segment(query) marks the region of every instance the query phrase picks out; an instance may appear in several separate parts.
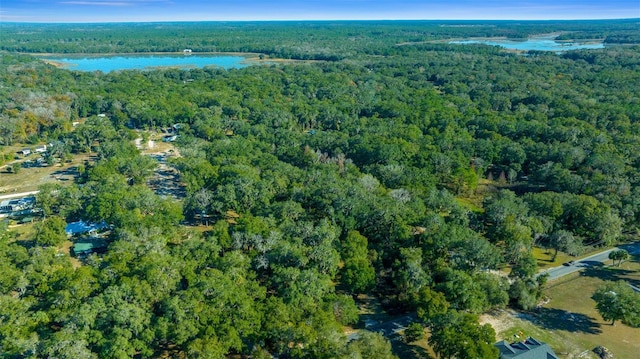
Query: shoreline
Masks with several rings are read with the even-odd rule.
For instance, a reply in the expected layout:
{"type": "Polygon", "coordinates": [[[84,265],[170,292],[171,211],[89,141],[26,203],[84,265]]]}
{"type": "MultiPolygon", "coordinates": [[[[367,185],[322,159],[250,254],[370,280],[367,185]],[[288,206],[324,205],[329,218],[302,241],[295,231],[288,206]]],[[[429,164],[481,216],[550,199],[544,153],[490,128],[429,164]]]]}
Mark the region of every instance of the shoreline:
{"type": "Polygon", "coordinates": [[[123,55],[121,56],[144,55],[181,55],[185,56],[200,55],[223,55],[246,56],[258,56],[263,53],[247,52],[192,52],[187,55],[182,51],[177,52],[118,52],[96,53],[56,53],[24,52],[15,52],[18,54],[36,56],[55,56],[59,57],[70,56],[102,57],[109,56],[116,56],[123,55]]]}
{"type": "MultiPolygon", "coordinates": [[[[57,68],[73,68],[75,64],[59,61],[55,58],[95,58],[106,57],[129,56],[137,56],[141,57],[148,56],[173,56],[177,57],[204,56],[232,56],[243,57],[240,63],[249,64],[270,64],[283,63],[310,62],[310,60],[302,60],[278,58],[272,58],[267,55],[261,53],[243,52],[197,52],[186,54],[182,52],[139,52],[135,53],[63,53],[20,53],[20,54],[32,56],[38,58],[42,61],[57,68]],[[263,58],[259,58],[262,54],[263,58]]],[[[164,68],[164,66],[160,66],[159,68],[164,68]]]]}

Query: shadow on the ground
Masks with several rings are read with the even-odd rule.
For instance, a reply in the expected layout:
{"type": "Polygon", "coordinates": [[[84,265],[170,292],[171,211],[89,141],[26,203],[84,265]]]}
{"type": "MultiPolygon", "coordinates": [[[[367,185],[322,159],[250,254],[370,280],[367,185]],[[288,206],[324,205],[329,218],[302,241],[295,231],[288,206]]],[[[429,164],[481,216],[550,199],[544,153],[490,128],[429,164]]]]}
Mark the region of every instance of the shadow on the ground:
{"type": "Polygon", "coordinates": [[[581,275],[589,277],[598,278],[604,281],[618,281],[622,280],[636,287],[640,287],[640,278],[637,274],[637,271],[635,271],[617,267],[589,267],[581,272],[581,275]]]}
{"type": "Polygon", "coordinates": [[[398,358],[417,359],[435,359],[423,348],[419,346],[415,345],[411,345],[404,342],[402,336],[396,335],[390,339],[392,346],[392,350],[394,354],[398,356],[398,358]]]}
{"type": "Polygon", "coordinates": [[[550,330],[561,330],[574,333],[581,332],[579,333],[597,334],[601,333],[600,324],[596,322],[594,318],[586,315],[553,308],[538,308],[529,315],[521,316],[521,319],[526,320],[550,330]]]}
{"type": "Polygon", "coordinates": [[[602,267],[605,265],[601,262],[599,261],[595,261],[583,260],[578,262],[574,265],[587,268],[595,268],[602,267]]]}
{"type": "Polygon", "coordinates": [[[636,255],[640,255],[640,245],[637,241],[633,243],[629,243],[623,244],[618,246],[618,248],[626,250],[629,254],[633,256],[636,255]]]}

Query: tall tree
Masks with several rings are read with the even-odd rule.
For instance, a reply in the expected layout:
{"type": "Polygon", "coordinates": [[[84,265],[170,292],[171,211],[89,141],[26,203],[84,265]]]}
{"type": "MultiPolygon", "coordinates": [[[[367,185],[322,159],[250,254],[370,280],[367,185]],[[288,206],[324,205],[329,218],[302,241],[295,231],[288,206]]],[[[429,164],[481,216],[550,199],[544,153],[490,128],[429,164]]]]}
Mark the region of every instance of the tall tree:
{"type": "Polygon", "coordinates": [[[495,340],[495,330],[488,324],[480,325],[478,322],[478,316],[462,312],[452,311],[439,317],[434,323],[431,330],[431,335],[429,339],[429,343],[440,358],[448,359],[453,358],[496,358],[498,355],[498,349],[494,346],[495,340]]]}
{"type": "Polygon", "coordinates": [[[618,266],[619,267],[622,263],[623,262],[629,259],[630,257],[629,253],[626,250],[622,249],[618,249],[620,250],[615,250],[609,253],[608,258],[612,260],[614,266],[618,266]]]}
{"type": "Polygon", "coordinates": [[[376,273],[370,261],[368,251],[368,239],[356,231],[350,231],[347,235],[342,245],[342,254],[344,265],[342,272],[342,280],[353,293],[365,293],[375,285],[376,273]]]}
{"type": "Polygon", "coordinates": [[[552,233],[549,239],[551,246],[554,250],[554,254],[552,257],[552,261],[555,261],[558,251],[562,251],[568,254],[573,255],[578,255],[580,248],[580,240],[573,235],[570,231],[564,230],[559,230],[552,233]]]}
{"type": "Polygon", "coordinates": [[[52,216],[47,218],[41,222],[37,226],[37,231],[35,239],[37,244],[44,246],[57,246],[61,244],[67,239],[65,228],[66,224],[65,220],[57,216],[52,216]]]}
{"type": "Polygon", "coordinates": [[[596,303],[596,307],[604,320],[611,320],[611,325],[614,325],[617,320],[620,320],[627,325],[636,327],[640,325],[640,294],[635,292],[625,281],[620,281],[616,282],[606,282],[597,289],[592,298],[596,303]]]}

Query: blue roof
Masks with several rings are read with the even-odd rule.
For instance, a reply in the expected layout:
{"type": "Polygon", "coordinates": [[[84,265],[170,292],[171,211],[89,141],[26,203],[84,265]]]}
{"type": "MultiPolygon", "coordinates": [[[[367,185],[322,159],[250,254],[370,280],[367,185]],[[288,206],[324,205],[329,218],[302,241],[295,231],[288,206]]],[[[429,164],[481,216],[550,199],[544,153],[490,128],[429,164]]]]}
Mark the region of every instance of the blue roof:
{"type": "Polygon", "coordinates": [[[102,229],[107,227],[107,224],[105,222],[95,223],[87,223],[83,221],[68,223],[65,229],[66,234],[73,236],[73,235],[87,233],[93,230],[97,230],[102,229]]]}

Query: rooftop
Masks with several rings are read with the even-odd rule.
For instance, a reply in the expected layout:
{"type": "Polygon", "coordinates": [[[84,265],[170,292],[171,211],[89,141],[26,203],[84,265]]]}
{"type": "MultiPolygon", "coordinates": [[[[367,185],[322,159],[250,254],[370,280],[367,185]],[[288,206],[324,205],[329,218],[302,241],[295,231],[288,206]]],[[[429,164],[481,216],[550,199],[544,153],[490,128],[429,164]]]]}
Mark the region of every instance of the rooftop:
{"type": "Polygon", "coordinates": [[[528,338],[520,342],[516,342],[510,344],[503,340],[495,344],[500,353],[499,358],[502,359],[510,359],[514,358],[521,359],[559,359],[548,344],[539,341],[529,336],[528,338]]]}
{"type": "Polygon", "coordinates": [[[103,229],[108,227],[105,222],[95,223],[87,223],[83,221],[68,223],[66,227],[65,226],[65,231],[68,236],[74,236],[72,235],[87,233],[94,230],[98,230],[103,229]]]}

